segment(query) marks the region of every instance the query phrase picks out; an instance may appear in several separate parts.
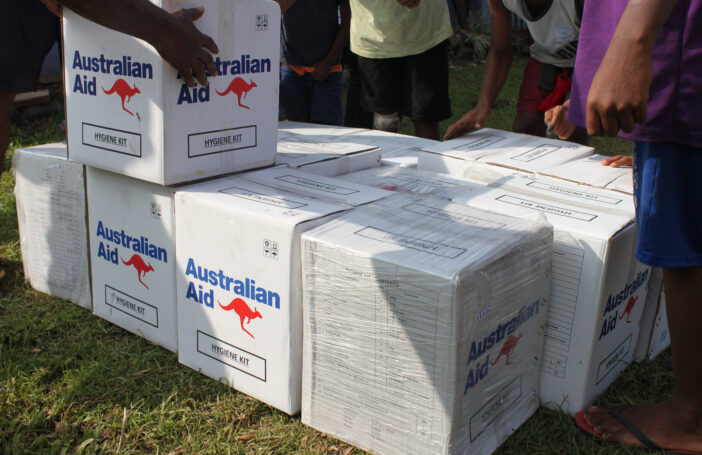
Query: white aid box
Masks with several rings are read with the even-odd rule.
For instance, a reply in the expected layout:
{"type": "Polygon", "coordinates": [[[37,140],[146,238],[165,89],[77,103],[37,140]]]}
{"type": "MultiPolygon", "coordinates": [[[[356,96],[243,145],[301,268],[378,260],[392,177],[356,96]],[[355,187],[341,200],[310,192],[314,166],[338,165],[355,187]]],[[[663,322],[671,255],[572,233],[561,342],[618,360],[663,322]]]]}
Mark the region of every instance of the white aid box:
{"type": "Polygon", "coordinates": [[[478,210],[425,195],[399,194],[356,209],[302,235],[304,327],[302,423],[376,454],[490,454],[538,408],[538,384],[548,292],[548,268],[552,251],[552,229],[547,223],[526,221],[478,210]]]}
{"type": "Polygon", "coordinates": [[[536,191],[529,190],[538,179],[508,177],[488,192],[479,193],[473,192],[453,198],[453,201],[526,219],[544,216],[554,226],[554,243],[551,273],[551,295],[543,358],[540,395],[543,405],[573,413],[585,409],[595,397],[606,389],[633,358],[646,295],[646,284],[651,270],[634,259],[635,231],[633,209],[625,209],[631,198],[620,193],[581,186],[550,182],[536,185],[536,191]]]}
{"type": "Polygon", "coordinates": [[[545,176],[557,178],[575,183],[613,190],[629,194],[633,194],[633,175],[631,166],[619,167],[602,166],[601,162],[610,157],[601,155],[594,155],[587,157],[575,160],[553,167],[542,170],[540,174],[545,176]]]}
{"type": "Polygon", "coordinates": [[[68,300],[88,309],[92,308],[90,288],[90,275],[87,232],[84,166],[67,160],[67,149],[65,143],[54,143],[32,147],[15,149],[13,156],[13,168],[15,179],[15,195],[24,275],[34,289],[68,300]]]}
{"type": "Polygon", "coordinates": [[[91,167],[86,167],[90,251],[93,297],[93,313],[123,328],[165,348],[175,352],[177,348],[175,279],[174,188],[143,181],[91,167]]]}
{"type": "Polygon", "coordinates": [[[653,359],[670,345],[670,338],[668,328],[665,304],[665,294],[663,286],[663,274],[661,268],[655,267],[651,269],[651,276],[648,283],[648,288],[647,297],[640,325],[641,326],[635,354],[635,360],[639,361],[653,359]]]}
{"type": "Polygon", "coordinates": [[[155,4],[167,10],[204,6],[204,15],[193,23],[199,30],[213,38],[220,51],[214,55],[218,73],[208,76],[208,86],[188,87],[175,69],[163,60],[151,45],[133,37],[102,27],[66,9],[63,16],[64,62],[69,159],[118,173],[164,185],[175,184],[270,165],[274,161],[277,123],[280,33],[280,7],[271,0],[154,0],[155,4]]]}
{"type": "Polygon", "coordinates": [[[389,195],[385,191],[306,173],[283,167],[277,167],[181,188],[176,194],[176,222],[179,361],[186,365],[289,414],[300,412],[302,326],[300,234],[353,207],[389,195]]]}
{"type": "Polygon", "coordinates": [[[387,166],[346,174],[338,178],[360,184],[372,186],[390,191],[405,192],[430,195],[444,199],[450,200],[454,194],[470,191],[484,191],[488,189],[483,185],[446,175],[399,166],[387,166]]]}
{"type": "Polygon", "coordinates": [[[380,130],[364,130],[352,133],[346,137],[346,140],[379,146],[380,150],[382,166],[399,166],[413,168],[417,168],[417,157],[419,152],[423,149],[439,143],[438,141],[413,136],[387,132],[380,130]]]}
{"type": "Polygon", "coordinates": [[[487,128],[457,138],[442,142],[430,147],[426,147],[419,158],[418,167],[423,170],[447,173],[460,176],[465,173],[465,167],[475,167],[475,162],[491,165],[503,169],[496,169],[495,172],[500,172],[504,175],[515,172],[532,173],[593,154],[593,148],[569,142],[487,128]]]}

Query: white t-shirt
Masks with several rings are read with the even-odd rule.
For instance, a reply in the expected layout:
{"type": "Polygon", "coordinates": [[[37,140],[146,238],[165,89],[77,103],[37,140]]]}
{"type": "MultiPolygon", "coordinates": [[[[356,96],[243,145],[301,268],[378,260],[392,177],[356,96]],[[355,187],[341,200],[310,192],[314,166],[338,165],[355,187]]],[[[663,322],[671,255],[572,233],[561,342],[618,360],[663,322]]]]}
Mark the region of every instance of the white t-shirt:
{"type": "Polygon", "coordinates": [[[539,17],[532,17],[525,5],[523,0],[501,0],[504,7],[514,13],[526,22],[534,42],[530,48],[530,56],[540,62],[571,69],[575,64],[575,58],[580,28],[580,21],[577,14],[574,0],[553,0],[549,8],[539,17]]]}
{"type": "Polygon", "coordinates": [[[419,54],[437,45],[453,34],[446,0],[421,0],[416,8],[410,9],[401,5],[395,0],[350,0],[352,15],[350,33],[351,50],[358,55],[369,58],[393,58],[419,54]]]}

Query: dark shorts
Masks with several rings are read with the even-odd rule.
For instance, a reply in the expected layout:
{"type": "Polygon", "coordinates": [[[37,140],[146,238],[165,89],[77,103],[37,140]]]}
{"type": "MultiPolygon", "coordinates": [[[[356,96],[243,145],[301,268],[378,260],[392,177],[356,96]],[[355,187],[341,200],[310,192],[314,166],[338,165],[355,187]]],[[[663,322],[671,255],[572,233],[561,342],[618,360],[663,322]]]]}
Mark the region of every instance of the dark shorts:
{"type": "MultiPolygon", "coordinates": [[[[550,94],[553,87],[549,90],[539,87],[539,80],[542,67],[542,63],[530,57],[527,62],[524,70],[519,92],[516,109],[519,112],[530,112],[544,114],[538,109],[538,105],[550,94]]],[[[552,78],[541,75],[541,78],[552,80],[543,82],[550,83],[552,87],[555,83],[556,69],[552,66],[553,72],[552,78]]],[[[572,74],[572,69],[567,70],[572,74]]]]}
{"type": "Polygon", "coordinates": [[[38,0],[3,0],[0,16],[0,89],[12,93],[20,93],[35,90],[43,61],[53,45],[60,38],[60,30],[59,19],[54,15],[38,0]]]}
{"type": "Polygon", "coordinates": [[[335,125],[343,125],[342,95],[343,89],[341,72],[329,73],[326,79],[321,83],[314,80],[308,72],[301,76],[286,65],[282,65],[279,99],[279,112],[292,120],[335,125]]]}
{"type": "Polygon", "coordinates": [[[669,268],[702,266],[702,190],[699,173],[702,168],[702,148],[672,144],[636,142],[634,149],[634,192],[636,205],[638,234],[636,257],[644,264],[659,267],[669,268]]]}
{"type": "Polygon", "coordinates": [[[448,60],[448,45],[446,41],[420,54],[396,58],[380,59],[358,58],[362,85],[361,106],[369,112],[400,112],[416,121],[435,122],[451,118],[451,112],[448,88],[449,81],[448,60]]]}

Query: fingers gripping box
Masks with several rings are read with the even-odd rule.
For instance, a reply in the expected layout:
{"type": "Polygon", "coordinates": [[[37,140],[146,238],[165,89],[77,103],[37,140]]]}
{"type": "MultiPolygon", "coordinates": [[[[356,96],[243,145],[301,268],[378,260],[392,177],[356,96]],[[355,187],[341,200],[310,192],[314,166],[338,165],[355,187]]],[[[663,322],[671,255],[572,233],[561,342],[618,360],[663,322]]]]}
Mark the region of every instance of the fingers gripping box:
{"type": "Polygon", "coordinates": [[[34,289],[74,302],[88,309],[92,308],[90,289],[90,275],[86,218],[86,208],[84,166],[67,160],[67,147],[62,142],[21,149],[15,149],[13,156],[13,167],[15,179],[15,192],[24,275],[34,289]]]}
{"type": "Polygon", "coordinates": [[[167,10],[204,5],[204,15],[193,23],[198,29],[215,40],[220,52],[214,56],[218,74],[209,75],[207,86],[187,87],[177,71],[162,59],[152,46],[138,39],[95,24],[66,9],[64,13],[64,58],[69,159],[155,183],[167,185],[273,164],[276,137],[278,96],[280,9],[275,2],[267,0],[205,0],[194,2],[179,0],[160,0],[153,2],[167,10]]]}
{"type": "Polygon", "coordinates": [[[546,176],[600,188],[604,188],[629,194],[633,194],[633,172],[630,166],[613,167],[601,165],[602,161],[610,157],[599,155],[593,155],[588,157],[575,160],[556,166],[542,170],[540,174],[546,176]]]}
{"type": "Polygon", "coordinates": [[[300,234],[339,213],[387,195],[384,191],[281,167],[181,188],[176,194],[178,326],[180,362],[216,380],[222,380],[236,389],[290,414],[300,411],[301,356],[302,334],[300,234]]]}
{"type": "Polygon", "coordinates": [[[554,226],[554,239],[550,301],[543,357],[540,394],[542,405],[572,413],[582,410],[592,403],[596,396],[605,390],[633,359],[646,295],[646,284],[651,270],[634,258],[635,236],[636,232],[631,198],[621,193],[569,184],[562,182],[511,176],[502,180],[489,191],[480,193],[474,192],[455,197],[453,201],[526,219],[543,216],[554,226]]]}
{"type": "Polygon", "coordinates": [[[455,204],[431,196],[400,194],[356,209],[302,235],[304,326],[302,422],[376,454],[489,454],[537,409],[540,358],[548,294],[548,272],[553,234],[548,223],[524,221],[455,204]]]}
{"type": "Polygon", "coordinates": [[[86,177],[87,183],[90,252],[92,276],[93,313],[158,345],[175,352],[177,348],[175,281],[175,255],[173,187],[163,186],[90,167],[87,167],[86,177]]]}

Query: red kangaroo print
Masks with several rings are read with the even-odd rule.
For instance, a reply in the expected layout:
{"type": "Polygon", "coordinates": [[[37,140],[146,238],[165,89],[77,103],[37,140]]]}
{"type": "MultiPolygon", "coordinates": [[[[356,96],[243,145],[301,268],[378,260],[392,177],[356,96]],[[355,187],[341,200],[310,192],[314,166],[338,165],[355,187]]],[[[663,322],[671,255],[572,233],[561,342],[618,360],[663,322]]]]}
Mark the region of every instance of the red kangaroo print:
{"type": "Polygon", "coordinates": [[[242,95],[245,99],[247,94],[252,88],[257,87],[256,83],[251,80],[251,83],[246,83],[244,79],[240,77],[235,77],[231,82],[224,92],[215,91],[221,96],[225,96],[229,93],[232,92],[236,94],[238,99],[238,105],[244,108],[251,109],[241,103],[242,95]]]}
{"type": "Polygon", "coordinates": [[[218,301],[219,306],[226,311],[234,310],[237,315],[239,316],[241,324],[241,329],[245,332],[250,336],[255,339],[254,335],[249,332],[244,326],[245,319],[247,319],[246,324],[250,323],[252,319],[258,318],[262,318],[262,315],[255,309],[252,311],[245,301],[240,298],[235,298],[226,306],[224,306],[218,301]]]}
{"type": "Polygon", "coordinates": [[[120,96],[122,102],[122,106],[123,110],[133,116],[134,114],[125,107],[125,98],[128,103],[133,95],[141,93],[139,89],[134,84],[134,88],[131,88],[125,80],[120,78],[116,80],[113,86],[109,91],[104,89],[104,86],[102,89],[104,93],[109,95],[115,92],[120,96]]]}
{"type": "Polygon", "coordinates": [[[148,272],[154,270],[154,269],[149,262],[148,266],[138,254],[134,254],[127,262],[122,257],[121,259],[125,266],[134,266],[138,273],[138,281],[148,289],[150,288],[143,282],[141,278],[148,272]]]}
{"type": "Polygon", "coordinates": [[[619,317],[620,321],[624,316],[625,314],[627,317],[627,323],[630,323],[630,319],[629,319],[631,311],[633,308],[635,304],[638,299],[638,296],[631,296],[628,301],[625,309],[621,316],[619,317]]]}
{"type": "Polygon", "coordinates": [[[499,361],[502,356],[505,356],[507,365],[510,365],[509,359],[510,355],[514,352],[515,348],[522,336],[521,331],[517,337],[510,335],[504,343],[496,359],[489,364],[494,365],[499,361]]]}

